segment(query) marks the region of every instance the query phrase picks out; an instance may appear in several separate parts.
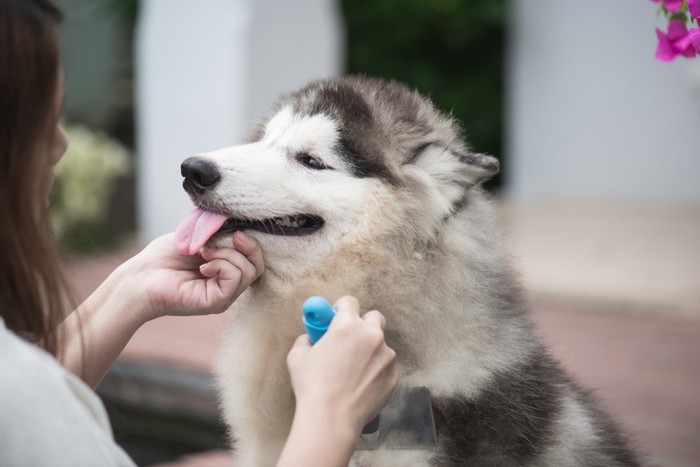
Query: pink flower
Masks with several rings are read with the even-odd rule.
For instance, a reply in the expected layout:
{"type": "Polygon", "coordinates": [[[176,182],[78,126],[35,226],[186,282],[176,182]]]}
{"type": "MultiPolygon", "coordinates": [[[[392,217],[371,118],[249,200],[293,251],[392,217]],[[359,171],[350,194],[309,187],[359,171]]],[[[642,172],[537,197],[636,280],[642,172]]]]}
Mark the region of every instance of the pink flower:
{"type": "Polygon", "coordinates": [[[700,29],[696,28],[692,28],[688,33],[688,36],[692,46],[699,55],[700,53],[700,29]]]}
{"type": "Polygon", "coordinates": [[[660,3],[660,2],[664,3],[666,7],[670,12],[674,13],[680,8],[682,4],[682,0],[650,0],[654,3],[660,3]]]}
{"type": "Polygon", "coordinates": [[[690,15],[696,19],[696,20],[700,21],[700,0],[687,0],[688,12],[689,10],[690,15]]]}
{"type": "MultiPolygon", "coordinates": [[[[658,44],[656,54],[656,59],[664,62],[672,61],[678,54],[690,58],[694,57],[696,53],[689,34],[683,21],[678,19],[674,19],[669,22],[668,33],[665,34],[657,28],[656,31],[658,40],[658,44]]],[[[693,37],[697,37],[697,33],[693,33],[693,37]]]]}

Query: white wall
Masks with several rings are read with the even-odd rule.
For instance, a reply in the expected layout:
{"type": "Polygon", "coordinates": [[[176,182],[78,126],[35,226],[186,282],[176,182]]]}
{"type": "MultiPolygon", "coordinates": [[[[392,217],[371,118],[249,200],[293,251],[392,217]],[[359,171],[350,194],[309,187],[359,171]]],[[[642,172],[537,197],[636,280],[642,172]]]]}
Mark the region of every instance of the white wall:
{"type": "Polygon", "coordinates": [[[343,33],[335,0],[209,0],[202,2],[187,0],[143,0],[136,35],[138,223],[141,236],[146,239],[174,230],[178,222],[192,206],[181,185],[180,164],[185,158],[207,151],[239,143],[256,121],[265,115],[276,96],[314,78],[341,74],[343,33]]]}
{"type": "Polygon", "coordinates": [[[509,165],[507,185],[509,193],[520,198],[547,196],[644,200],[700,201],[700,58],[689,60],[680,58],[669,64],[654,60],[656,45],[655,26],[666,29],[666,21],[656,16],[656,5],[646,0],[591,1],[557,0],[511,0],[512,28],[508,61],[507,156],[509,165]]]}

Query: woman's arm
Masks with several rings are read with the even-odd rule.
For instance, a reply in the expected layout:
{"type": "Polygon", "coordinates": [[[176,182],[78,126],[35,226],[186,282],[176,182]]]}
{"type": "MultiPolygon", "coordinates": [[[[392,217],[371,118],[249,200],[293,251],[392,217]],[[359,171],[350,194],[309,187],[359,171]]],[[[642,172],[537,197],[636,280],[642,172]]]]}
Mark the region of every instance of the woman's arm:
{"type": "Polygon", "coordinates": [[[62,351],[60,357],[64,366],[79,376],[90,386],[95,388],[136,331],[147,321],[166,315],[201,315],[223,312],[263,271],[262,253],[256,240],[237,231],[233,237],[234,249],[203,250],[201,255],[183,256],[175,251],[172,234],[155,239],[141,252],[117,268],[94,293],[65,320],[60,329],[62,351]]]}

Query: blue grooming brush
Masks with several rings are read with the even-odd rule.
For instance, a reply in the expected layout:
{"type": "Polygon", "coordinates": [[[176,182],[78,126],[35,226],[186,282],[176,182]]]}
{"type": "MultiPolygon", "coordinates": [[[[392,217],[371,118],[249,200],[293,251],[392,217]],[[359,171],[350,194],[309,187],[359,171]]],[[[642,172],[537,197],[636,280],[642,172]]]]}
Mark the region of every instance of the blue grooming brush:
{"type": "MultiPolygon", "coordinates": [[[[425,387],[409,388],[397,387],[388,403],[382,411],[381,424],[379,415],[364,427],[357,444],[356,449],[361,450],[372,450],[382,446],[389,449],[410,449],[433,450],[436,444],[436,432],[429,390],[425,387]]],[[[302,305],[303,316],[302,321],[313,346],[324,335],[336,313],[329,302],[321,296],[311,296],[302,305]]]]}

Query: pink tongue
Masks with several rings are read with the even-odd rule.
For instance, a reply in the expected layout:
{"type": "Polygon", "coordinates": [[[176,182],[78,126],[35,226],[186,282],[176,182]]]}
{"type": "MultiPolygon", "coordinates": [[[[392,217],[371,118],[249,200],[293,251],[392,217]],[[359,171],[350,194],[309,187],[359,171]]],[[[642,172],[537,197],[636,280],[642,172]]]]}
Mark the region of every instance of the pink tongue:
{"type": "Polygon", "coordinates": [[[218,231],[227,219],[226,216],[196,208],[180,221],[176,229],[174,240],[176,249],[180,254],[187,255],[193,255],[199,251],[214,233],[218,231]]]}

